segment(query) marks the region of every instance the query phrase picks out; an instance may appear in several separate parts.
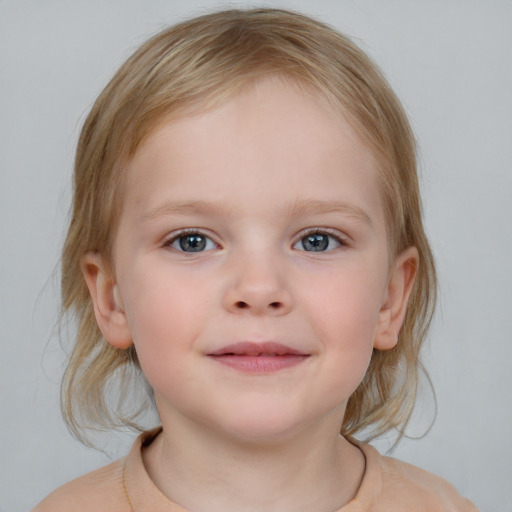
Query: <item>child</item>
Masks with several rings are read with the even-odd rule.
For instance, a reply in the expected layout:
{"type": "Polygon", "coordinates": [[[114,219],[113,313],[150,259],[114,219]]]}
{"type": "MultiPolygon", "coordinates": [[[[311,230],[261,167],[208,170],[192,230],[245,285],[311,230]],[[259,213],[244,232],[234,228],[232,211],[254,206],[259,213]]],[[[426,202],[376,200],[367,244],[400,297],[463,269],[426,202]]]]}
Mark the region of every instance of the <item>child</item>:
{"type": "Polygon", "coordinates": [[[69,426],[82,440],[82,426],[135,425],[142,404],[132,404],[126,391],[131,378],[147,385],[162,426],[139,436],[127,457],[61,487],[34,509],[38,512],[107,512],[144,511],[243,512],[476,511],[475,507],[443,480],[414,467],[384,456],[351,436],[364,431],[374,437],[395,428],[402,435],[414,405],[420,351],[434,307],[436,282],[433,260],[422,224],[413,135],[399,102],[373,63],[346,38],[320,23],[298,14],[270,9],[224,11],[197,18],[163,31],[141,47],[121,68],[97,100],[82,130],[76,158],[73,213],[62,259],[63,307],[78,315],[78,337],[63,383],[63,411],[69,426]],[[117,393],[117,407],[112,406],[111,390],[117,393]]]}

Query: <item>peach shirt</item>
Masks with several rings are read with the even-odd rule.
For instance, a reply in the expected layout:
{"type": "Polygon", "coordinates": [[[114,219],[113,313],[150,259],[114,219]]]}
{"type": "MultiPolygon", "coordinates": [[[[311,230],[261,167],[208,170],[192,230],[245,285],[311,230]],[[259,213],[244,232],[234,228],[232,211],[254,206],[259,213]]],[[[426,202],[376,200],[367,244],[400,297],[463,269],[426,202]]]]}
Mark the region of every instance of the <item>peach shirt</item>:
{"type": "MultiPolygon", "coordinates": [[[[72,481],[56,490],[35,508],[33,512],[188,512],[184,508],[172,502],[160,492],[151,480],[144,467],[141,452],[160,433],[161,429],[155,429],[138,437],[127,457],[72,481]]],[[[462,498],[450,484],[438,477],[416,467],[392,458],[382,456],[370,445],[356,443],[363,452],[366,460],[366,468],[362,483],[355,498],[336,512],[479,512],[469,500],[462,498]]]]}

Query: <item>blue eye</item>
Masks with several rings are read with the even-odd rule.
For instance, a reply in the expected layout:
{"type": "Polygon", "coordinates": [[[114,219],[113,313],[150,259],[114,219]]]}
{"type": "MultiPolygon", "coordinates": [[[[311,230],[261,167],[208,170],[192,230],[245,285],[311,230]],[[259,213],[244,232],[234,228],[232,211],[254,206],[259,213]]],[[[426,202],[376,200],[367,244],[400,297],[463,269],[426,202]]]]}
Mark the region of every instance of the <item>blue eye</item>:
{"type": "Polygon", "coordinates": [[[192,232],[188,233],[182,234],[171,240],[167,245],[181,252],[193,253],[194,252],[200,252],[216,248],[216,244],[208,237],[198,232],[192,232]]]}
{"type": "Polygon", "coordinates": [[[293,248],[295,248],[309,252],[325,252],[336,248],[342,245],[341,241],[333,236],[323,232],[314,232],[302,237],[293,248]]]}

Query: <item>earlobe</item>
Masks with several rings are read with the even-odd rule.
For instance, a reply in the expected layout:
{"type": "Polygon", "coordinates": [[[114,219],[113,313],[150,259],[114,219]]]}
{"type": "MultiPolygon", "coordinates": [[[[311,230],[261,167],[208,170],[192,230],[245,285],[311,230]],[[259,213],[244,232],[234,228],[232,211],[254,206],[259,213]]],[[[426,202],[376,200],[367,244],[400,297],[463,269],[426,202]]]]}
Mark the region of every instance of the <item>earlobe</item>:
{"type": "Polygon", "coordinates": [[[106,341],[117,348],[124,349],[132,346],[132,340],[124,309],[122,298],[117,285],[103,259],[99,254],[90,252],[86,254],[82,259],[81,264],[83,274],[86,281],[93,304],[96,320],[101,331],[106,341]]]}
{"type": "Polygon", "coordinates": [[[418,250],[414,247],[409,247],[400,254],[397,257],[389,279],[384,300],[379,315],[379,322],[374,343],[374,348],[382,350],[389,350],[395,347],[398,341],[398,336],[404,320],[410,295],[415,281],[419,259],[418,250]]]}

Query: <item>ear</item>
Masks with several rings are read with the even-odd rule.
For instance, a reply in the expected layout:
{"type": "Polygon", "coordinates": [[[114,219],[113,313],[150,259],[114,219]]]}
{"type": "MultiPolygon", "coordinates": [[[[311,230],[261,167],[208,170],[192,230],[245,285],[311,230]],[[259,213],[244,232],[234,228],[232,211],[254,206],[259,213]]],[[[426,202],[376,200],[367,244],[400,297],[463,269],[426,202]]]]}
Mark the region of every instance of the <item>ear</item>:
{"type": "Polygon", "coordinates": [[[82,271],[88,287],[93,303],[96,320],[99,327],[106,341],[115,347],[121,349],[126,349],[132,345],[132,340],[121,297],[116,282],[100,254],[90,252],[83,257],[81,263],[82,271]]]}
{"type": "Polygon", "coordinates": [[[379,321],[376,335],[374,343],[374,348],[382,350],[388,350],[394,348],[398,341],[398,335],[404,319],[410,294],[412,290],[416,276],[419,259],[418,250],[414,247],[410,247],[405,250],[397,257],[388,282],[384,299],[379,315],[379,321]]]}

